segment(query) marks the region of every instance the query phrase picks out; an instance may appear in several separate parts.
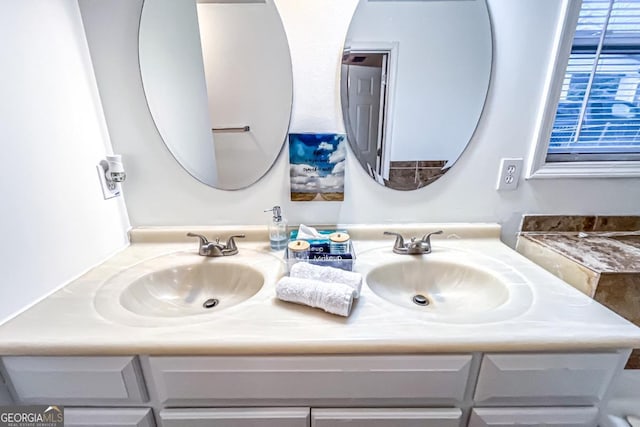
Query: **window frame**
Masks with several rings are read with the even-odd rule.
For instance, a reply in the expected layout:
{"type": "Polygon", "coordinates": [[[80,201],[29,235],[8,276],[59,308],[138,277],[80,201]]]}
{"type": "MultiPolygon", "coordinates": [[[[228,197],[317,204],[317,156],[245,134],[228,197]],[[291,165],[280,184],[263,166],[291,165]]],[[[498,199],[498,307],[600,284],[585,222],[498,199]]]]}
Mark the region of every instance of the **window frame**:
{"type": "MultiPolygon", "coordinates": [[[[555,30],[553,44],[552,59],[548,67],[542,95],[543,101],[537,119],[538,124],[533,139],[533,145],[528,159],[526,171],[526,179],[577,178],[617,178],[640,177],[640,160],[559,161],[547,162],[546,160],[556,113],[561,93],[565,73],[572,49],[573,40],[583,0],[563,0],[561,8],[561,18],[555,30]]],[[[571,155],[566,155],[569,160],[571,155]]]]}

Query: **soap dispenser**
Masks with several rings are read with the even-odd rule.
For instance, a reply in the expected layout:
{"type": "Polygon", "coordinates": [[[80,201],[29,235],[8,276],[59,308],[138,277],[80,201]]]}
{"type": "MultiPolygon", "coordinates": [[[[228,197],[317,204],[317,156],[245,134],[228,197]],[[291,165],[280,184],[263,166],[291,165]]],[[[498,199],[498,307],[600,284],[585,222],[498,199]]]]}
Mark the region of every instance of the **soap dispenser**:
{"type": "Polygon", "coordinates": [[[273,216],[269,224],[269,233],[270,245],[272,250],[280,250],[285,248],[288,242],[287,223],[282,214],[281,206],[274,206],[273,208],[265,210],[265,212],[272,212],[273,216]]]}

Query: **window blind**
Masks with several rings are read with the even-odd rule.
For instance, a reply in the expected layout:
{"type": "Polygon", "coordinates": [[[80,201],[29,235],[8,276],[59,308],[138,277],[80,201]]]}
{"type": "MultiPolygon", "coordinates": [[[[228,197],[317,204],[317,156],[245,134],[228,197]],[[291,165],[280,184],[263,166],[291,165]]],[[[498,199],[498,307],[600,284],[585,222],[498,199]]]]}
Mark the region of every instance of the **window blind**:
{"type": "Polygon", "coordinates": [[[640,0],[583,0],[554,122],[547,157],[547,162],[574,160],[586,161],[593,160],[640,160],[640,0]]]}

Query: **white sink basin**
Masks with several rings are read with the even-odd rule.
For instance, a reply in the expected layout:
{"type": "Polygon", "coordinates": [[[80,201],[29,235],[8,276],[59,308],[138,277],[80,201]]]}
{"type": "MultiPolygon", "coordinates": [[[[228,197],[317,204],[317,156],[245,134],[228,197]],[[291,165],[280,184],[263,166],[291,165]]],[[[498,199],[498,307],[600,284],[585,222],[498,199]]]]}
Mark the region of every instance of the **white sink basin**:
{"type": "Polygon", "coordinates": [[[523,313],[531,306],[533,299],[531,288],[518,273],[499,261],[481,255],[449,250],[439,250],[427,255],[389,255],[390,250],[384,250],[384,259],[374,251],[370,254],[364,253],[359,258],[359,269],[364,273],[367,286],[379,297],[402,308],[423,313],[424,318],[435,321],[458,323],[473,323],[499,321],[514,317],[523,313]]]}
{"type": "Polygon", "coordinates": [[[219,311],[240,303],[256,294],[264,285],[264,277],[259,271],[247,266],[220,261],[209,262],[213,260],[202,259],[199,263],[189,264],[166,269],[147,274],[133,281],[120,295],[120,304],[125,308],[135,313],[147,316],[167,317],[201,315],[219,311]]]}
{"type": "Polygon", "coordinates": [[[268,278],[277,280],[283,271],[282,261],[271,255],[245,250],[244,253],[230,257],[208,258],[189,252],[179,252],[147,260],[114,275],[99,288],[94,299],[96,310],[105,318],[121,323],[139,326],[161,326],[210,320],[224,313],[230,308],[237,306],[258,294],[268,278]]]}
{"type": "Polygon", "coordinates": [[[366,280],[371,290],[379,296],[397,305],[414,310],[450,315],[479,313],[495,309],[509,300],[509,291],[507,285],[497,277],[485,271],[449,261],[434,259],[409,259],[388,264],[375,268],[368,273],[366,280]]]}

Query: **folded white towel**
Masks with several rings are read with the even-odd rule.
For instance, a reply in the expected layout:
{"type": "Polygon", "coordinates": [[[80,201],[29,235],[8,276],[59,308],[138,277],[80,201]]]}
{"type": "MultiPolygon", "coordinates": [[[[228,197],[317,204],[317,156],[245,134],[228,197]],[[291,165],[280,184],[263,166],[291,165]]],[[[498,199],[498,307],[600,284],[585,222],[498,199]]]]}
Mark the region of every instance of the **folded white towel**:
{"type": "Polygon", "coordinates": [[[287,277],[285,276],[279,280],[276,286],[276,294],[278,298],[284,301],[292,302],[322,309],[327,312],[347,317],[350,313],[354,295],[354,290],[347,285],[334,283],[327,283],[315,280],[287,277]]]}
{"type": "Polygon", "coordinates": [[[319,266],[304,262],[299,262],[292,266],[290,272],[290,276],[292,277],[317,280],[330,283],[339,283],[347,285],[355,291],[354,297],[358,298],[360,295],[362,284],[362,276],[360,273],[352,272],[328,266],[319,266]]]}

